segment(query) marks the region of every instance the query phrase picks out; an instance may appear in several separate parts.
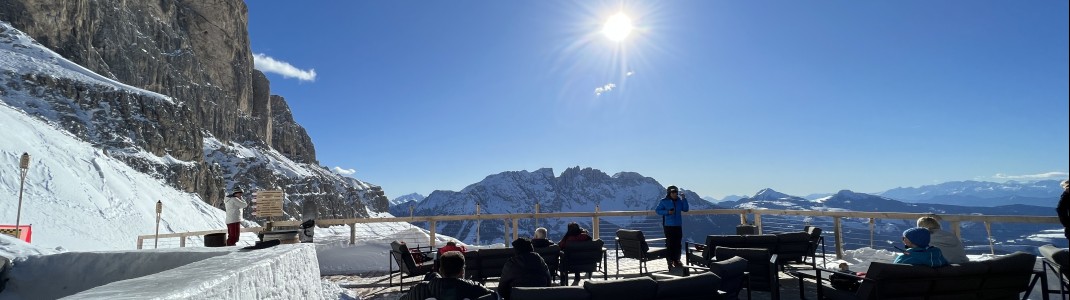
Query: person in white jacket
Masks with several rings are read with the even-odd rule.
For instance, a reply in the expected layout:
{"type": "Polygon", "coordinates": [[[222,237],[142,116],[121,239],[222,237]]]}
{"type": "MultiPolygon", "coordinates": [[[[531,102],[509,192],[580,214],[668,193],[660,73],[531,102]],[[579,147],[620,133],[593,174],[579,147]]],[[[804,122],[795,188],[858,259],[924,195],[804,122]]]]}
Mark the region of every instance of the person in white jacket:
{"type": "Polygon", "coordinates": [[[928,229],[931,235],[930,245],[940,248],[945,259],[951,264],[961,264],[969,261],[965,251],[964,246],[959,238],[952,233],[947,231],[941,230],[941,225],[934,217],[921,217],[916,222],[918,227],[922,227],[928,229]]]}
{"type": "Polygon", "coordinates": [[[227,246],[235,246],[238,240],[240,233],[240,223],[243,213],[243,208],[247,207],[247,203],[242,198],[243,192],[241,188],[236,187],[231,195],[226,197],[224,201],[226,216],[225,222],[227,226],[228,233],[226,243],[227,246]]]}

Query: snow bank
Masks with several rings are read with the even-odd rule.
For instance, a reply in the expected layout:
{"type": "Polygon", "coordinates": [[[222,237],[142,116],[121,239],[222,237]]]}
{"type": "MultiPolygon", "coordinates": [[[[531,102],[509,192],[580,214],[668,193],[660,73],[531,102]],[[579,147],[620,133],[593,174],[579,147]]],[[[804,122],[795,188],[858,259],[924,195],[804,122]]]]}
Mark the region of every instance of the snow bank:
{"type": "Polygon", "coordinates": [[[161,272],[194,262],[229,253],[233,251],[219,248],[189,248],[182,251],[152,250],[121,252],[72,252],[47,255],[35,255],[19,257],[13,261],[13,267],[4,293],[0,295],[0,299],[57,299],[113,282],[135,278],[161,272]]]}
{"type": "Polygon", "coordinates": [[[293,244],[278,246],[266,249],[246,251],[239,251],[198,261],[166,271],[150,275],[117,282],[98,287],[74,295],[66,299],[165,299],[172,298],[195,299],[305,299],[310,297],[318,297],[324,294],[314,246],[309,244],[293,244]]]}
{"type": "MultiPolygon", "coordinates": [[[[17,166],[22,153],[27,152],[32,156],[22,204],[21,221],[23,225],[32,224],[34,233],[33,244],[43,248],[55,248],[60,246],[73,251],[92,251],[134,249],[137,235],[154,233],[155,226],[155,205],[158,199],[164,203],[160,233],[196,231],[225,228],[223,211],[204,203],[197,195],[180,191],[149,175],[137,171],[117,159],[107,156],[100,150],[47,123],[26,115],[0,100],[0,141],[0,166],[17,166]]],[[[0,195],[17,195],[21,186],[17,167],[0,168],[0,195]]],[[[18,203],[11,197],[0,202],[0,222],[14,224],[18,203]]]]}
{"type": "Polygon", "coordinates": [[[22,240],[4,234],[0,234],[0,256],[7,258],[12,260],[17,257],[23,257],[33,255],[47,255],[62,252],[61,250],[44,248],[29,244],[22,240]]]}

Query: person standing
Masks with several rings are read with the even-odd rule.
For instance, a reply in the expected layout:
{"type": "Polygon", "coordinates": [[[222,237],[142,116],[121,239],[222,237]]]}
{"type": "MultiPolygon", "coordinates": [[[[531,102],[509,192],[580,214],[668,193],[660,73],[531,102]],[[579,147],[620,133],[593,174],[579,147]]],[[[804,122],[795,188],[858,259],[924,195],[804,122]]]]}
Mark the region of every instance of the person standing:
{"type": "Polygon", "coordinates": [[[227,236],[226,245],[229,246],[234,246],[239,239],[240,231],[240,223],[243,213],[243,208],[247,207],[247,203],[242,199],[243,191],[240,187],[235,187],[231,195],[225,198],[224,202],[226,213],[227,236]]]}
{"type": "Polygon", "coordinates": [[[666,240],[666,246],[668,250],[667,262],[669,267],[681,267],[684,265],[680,262],[682,239],[682,220],[681,213],[689,211],[689,205],[685,197],[683,197],[676,186],[669,186],[667,189],[667,195],[658,204],[655,209],[656,213],[663,217],[663,227],[666,240]]]}
{"type": "Polygon", "coordinates": [[[1063,180],[1060,184],[1064,190],[1060,197],[1057,208],[1058,217],[1060,221],[1064,227],[1064,236],[1068,239],[1070,239],[1070,189],[1067,188],[1070,187],[1070,180],[1063,180]]]}

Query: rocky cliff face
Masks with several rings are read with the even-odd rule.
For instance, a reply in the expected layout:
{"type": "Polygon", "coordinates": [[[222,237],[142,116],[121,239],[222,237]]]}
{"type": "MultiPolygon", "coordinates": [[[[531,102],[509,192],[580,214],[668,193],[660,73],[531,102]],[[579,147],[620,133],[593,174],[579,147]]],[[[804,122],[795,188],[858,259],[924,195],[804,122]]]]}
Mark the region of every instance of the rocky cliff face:
{"type": "MultiPolygon", "coordinates": [[[[71,61],[101,75],[126,84],[169,96],[172,101],[161,101],[50,77],[45,74],[6,74],[8,91],[33,93],[36,97],[20,106],[30,113],[57,123],[77,136],[107,149],[109,155],[122,158],[140,170],[155,175],[186,191],[198,193],[205,200],[219,199],[225,190],[238,183],[247,189],[287,189],[290,202],[303,203],[308,199],[319,203],[320,216],[366,216],[365,202],[374,200],[347,195],[345,191],[361,189],[318,166],[313,145],[305,129],[295,122],[284,99],[270,94],[270,84],[264,74],[254,70],[247,30],[247,8],[241,0],[195,0],[132,1],[112,0],[11,0],[0,2],[0,18],[71,61]],[[268,157],[304,164],[299,176],[276,170],[280,166],[257,160],[268,157]],[[158,157],[171,157],[185,164],[161,164],[138,153],[143,151],[158,157]],[[239,146],[259,154],[243,157],[233,148],[239,146]],[[227,164],[241,162],[241,167],[227,164]],[[219,147],[206,145],[217,142],[219,147]]],[[[301,209],[287,208],[296,217],[301,209]]]]}

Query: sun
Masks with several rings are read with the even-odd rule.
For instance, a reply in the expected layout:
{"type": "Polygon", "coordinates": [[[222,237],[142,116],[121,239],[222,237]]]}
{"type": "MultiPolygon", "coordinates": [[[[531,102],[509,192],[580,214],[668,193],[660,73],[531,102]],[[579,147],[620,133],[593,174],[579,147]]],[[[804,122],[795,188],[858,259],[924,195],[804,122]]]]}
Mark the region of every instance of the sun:
{"type": "Polygon", "coordinates": [[[615,42],[619,42],[625,39],[631,32],[633,28],[631,19],[621,12],[609,18],[603,27],[602,32],[606,37],[615,42]]]}

